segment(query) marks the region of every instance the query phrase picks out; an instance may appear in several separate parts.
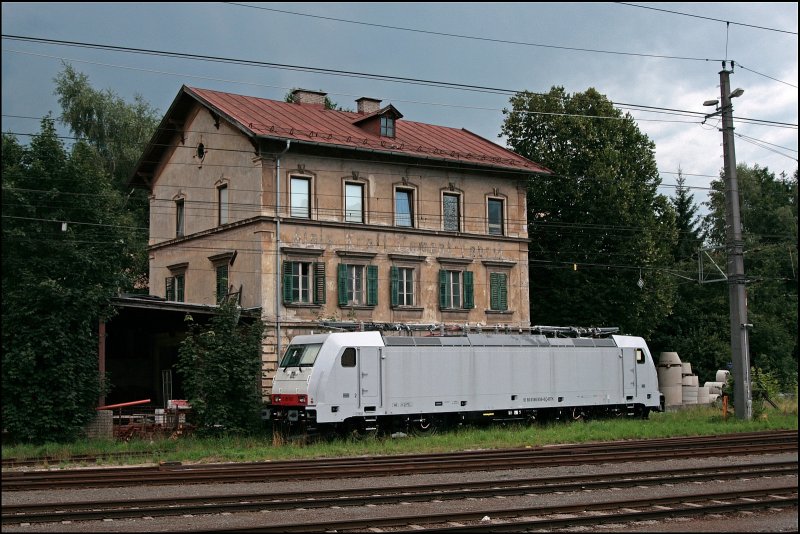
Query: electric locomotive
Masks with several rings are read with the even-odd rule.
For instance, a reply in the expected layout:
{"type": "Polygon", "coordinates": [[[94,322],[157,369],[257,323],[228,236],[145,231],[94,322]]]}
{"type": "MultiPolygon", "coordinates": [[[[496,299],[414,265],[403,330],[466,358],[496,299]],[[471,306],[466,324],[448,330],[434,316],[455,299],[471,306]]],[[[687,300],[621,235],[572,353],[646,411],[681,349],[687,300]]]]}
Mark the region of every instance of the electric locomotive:
{"type": "Polygon", "coordinates": [[[650,411],[664,411],[663,395],[659,392],[656,368],[646,342],[640,337],[614,335],[603,338],[563,338],[540,335],[470,334],[459,336],[384,336],[378,332],[354,332],[295,336],[287,348],[275,375],[268,413],[276,429],[289,434],[314,434],[328,431],[351,432],[373,431],[430,433],[439,428],[473,422],[526,421],[612,416],[647,417],[650,411]]]}

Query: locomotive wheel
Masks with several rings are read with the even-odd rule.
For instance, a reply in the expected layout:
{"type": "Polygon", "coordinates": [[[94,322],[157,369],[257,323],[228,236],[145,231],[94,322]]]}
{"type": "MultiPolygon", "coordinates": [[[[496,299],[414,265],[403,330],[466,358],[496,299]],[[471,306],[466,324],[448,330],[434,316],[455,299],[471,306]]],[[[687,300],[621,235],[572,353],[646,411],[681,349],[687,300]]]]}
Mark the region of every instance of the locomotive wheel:
{"type": "Polygon", "coordinates": [[[438,422],[435,418],[428,416],[422,416],[416,421],[412,421],[411,426],[411,430],[415,435],[424,436],[428,436],[436,434],[439,426],[438,422]]]}

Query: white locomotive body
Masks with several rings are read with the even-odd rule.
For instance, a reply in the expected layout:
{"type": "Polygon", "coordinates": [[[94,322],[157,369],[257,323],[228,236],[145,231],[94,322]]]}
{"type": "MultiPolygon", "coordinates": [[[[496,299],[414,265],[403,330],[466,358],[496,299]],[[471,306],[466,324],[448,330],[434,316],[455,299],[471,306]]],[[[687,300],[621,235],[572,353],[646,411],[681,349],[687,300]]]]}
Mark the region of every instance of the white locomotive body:
{"type": "Polygon", "coordinates": [[[616,335],[605,338],[562,338],[539,335],[469,334],[462,336],[418,337],[384,336],[377,332],[357,332],[296,336],[289,345],[274,379],[269,413],[273,423],[285,430],[312,433],[326,429],[349,430],[433,431],[436,427],[474,421],[527,420],[618,415],[646,417],[650,410],[663,411],[663,396],[659,393],[656,369],[647,345],[642,338],[616,335]]]}

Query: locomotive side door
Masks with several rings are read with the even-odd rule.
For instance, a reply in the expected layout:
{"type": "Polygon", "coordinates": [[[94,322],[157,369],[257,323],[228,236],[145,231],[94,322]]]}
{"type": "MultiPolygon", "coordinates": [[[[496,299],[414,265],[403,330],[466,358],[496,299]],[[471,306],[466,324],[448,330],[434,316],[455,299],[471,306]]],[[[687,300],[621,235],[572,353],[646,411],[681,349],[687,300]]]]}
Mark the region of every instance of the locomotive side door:
{"type": "Polygon", "coordinates": [[[636,349],[630,348],[622,348],[623,384],[623,394],[626,398],[630,397],[635,399],[637,392],[637,380],[636,349]]]}
{"type": "Polygon", "coordinates": [[[381,405],[381,370],[380,347],[359,347],[358,369],[359,385],[359,405],[362,409],[366,406],[377,407],[381,405]]]}

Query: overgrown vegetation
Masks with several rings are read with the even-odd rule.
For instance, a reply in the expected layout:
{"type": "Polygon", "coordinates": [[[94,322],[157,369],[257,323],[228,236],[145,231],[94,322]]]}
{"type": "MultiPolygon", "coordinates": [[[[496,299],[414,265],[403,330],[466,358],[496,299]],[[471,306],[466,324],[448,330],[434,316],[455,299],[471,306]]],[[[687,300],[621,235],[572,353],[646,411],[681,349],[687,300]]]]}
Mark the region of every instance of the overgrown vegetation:
{"type": "Polygon", "coordinates": [[[180,345],[177,372],[183,377],[184,389],[192,408],[192,422],[197,425],[200,435],[228,433],[248,433],[254,431],[260,424],[261,398],[261,342],[264,326],[260,318],[249,323],[240,320],[240,312],[236,299],[229,299],[222,303],[207,328],[195,323],[190,315],[185,316],[190,332],[180,345]]]}
{"type": "Polygon", "coordinates": [[[134,270],[136,283],[134,290],[145,290],[148,283],[148,257],[146,248],[148,239],[149,211],[149,191],[143,188],[131,188],[128,184],[135,167],[146,145],[158,126],[161,114],[137,93],[132,102],[127,102],[110,89],[100,90],[94,88],[85,74],[78,72],[67,63],[55,79],[55,92],[62,109],[59,119],[77,137],[82,139],[97,154],[97,164],[102,167],[111,178],[111,185],[127,198],[123,209],[132,215],[136,225],[142,228],[126,245],[130,254],[135,258],[134,270]]]}
{"type": "Polygon", "coordinates": [[[621,419],[589,421],[527,426],[510,426],[468,427],[427,437],[405,437],[401,438],[375,437],[305,444],[293,442],[280,446],[272,446],[272,436],[266,431],[254,437],[224,436],[210,438],[196,437],[157,441],[135,440],[128,442],[82,441],[67,445],[50,444],[41,446],[21,445],[3,448],[3,457],[23,458],[49,455],[65,458],[71,454],[92,454],[114,452],[149,452],[151,456],[139,456],[102,463],[140,463],[157,460],[191,462],[253,461],[369,455],[403,454],[458,451],[480,449],[531,447],[553,444],[590,442],[721,434],[770,430],[798,430],[797,403],[795,399],[776,401],[777,409],[768,406],[761,416],[750,421],[737,420],[732,414],[725,418],[720,407],[694,407],[674,412],[651,414],[649,421],[621,419]]]}
{"type": "MultiPolygon", "coordinates": [[[[660,183],[653,143],[638,129],[632,117],[615,108],[607,98],[591,88],[582,93],[567,94],[560,86],[543,95],[523,91],[511,98],[502,130],[513,150],[554,171],[554,176],[536,176],[529,181],[528,199],[531,323],[538,324],[621,327],[622,332],[645,337],[653,354],[675,350],[684,362],[690,362],[701,381],[713,381],[717,369],[726,369],[731,362],[728,292],[726,282],[698,284],[698,247],[717,247],[707,253],[718,265],[725,266],[726,213],[723,177],[713,182],[706,216],[701,219],[692,195],[680,172],[675,197],[669,200],[655,191],[660,183]]],[[[797,174],[776,177],[768,168],[740,163],[737,167],[745,255],[751,364],[772,374],[786,393],[796,388],[798,355],[797,174]]]]}
{"type": "Polygon", "coordinates": [[[110,175],[104,171],[91,147],[79,141],[68,151],[56,134],[53,119],[44,118],[40,131],[27,146],[21,145],[15,137],[4,134],[2,140],[3,212],[2,235],[2,349],[3,428],[15,439],[36,442],[73,439],[93,416],[102,387],[98,370],[97,341],[98,321],[112,315],[110,300],[122,289],[131,287],[134,262],[127,245],[138,238],[134,218],[124,208],[125,200],[113,185],[110,175]]]}

